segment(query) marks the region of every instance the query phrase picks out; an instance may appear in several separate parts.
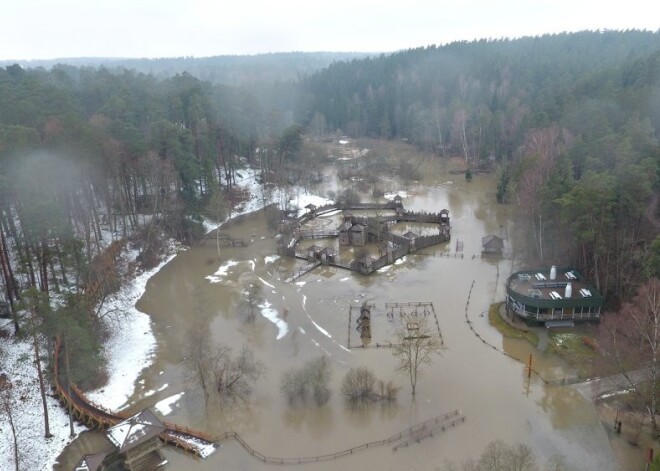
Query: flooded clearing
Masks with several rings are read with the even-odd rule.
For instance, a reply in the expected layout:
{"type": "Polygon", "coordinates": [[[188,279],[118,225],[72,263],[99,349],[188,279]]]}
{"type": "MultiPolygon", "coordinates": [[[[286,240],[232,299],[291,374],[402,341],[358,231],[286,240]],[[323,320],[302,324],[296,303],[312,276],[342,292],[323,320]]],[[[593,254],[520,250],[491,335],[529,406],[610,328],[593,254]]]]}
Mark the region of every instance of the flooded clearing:
{"type": "MultiPolygon", "coordinates": [[[[563,378],[573,373],[560,359],[540,353],[524,341],[505,339],[488,323],[488,305],[505,299],[504,280],[517,267],[512,260],[512,227],[507,207],[495,204],[492,179],[478,176],[468,184],[460,177],[439,174],[435,183],[407,188],[406,208],[417,211],[451,211],[452,240],[409,255],[369,276],[334,267],[320,266],[291,284],[284,281],[299,262],[276,254],[276,242],[263,211],[240,217],[223,227],[222,232],[251,242],[248,247],[221,247],[219,253],[214,240],[180,254],[151,278],[137,308],[151,316],[157,347],[154,363],[142,373],[130,402],[130,411],[153,406],[166,420],[218,435],[234,430],[253,448],[267,457],[292,458],[330,454],[394,436],[412,425],[460,408],[466,419],[443,432],[393,452],[392,445],[377,446],[331,461],[299,465],[310,470],[371,468],[385,470],[441,468],[447,459],[457,462],[479,455],[488,443],[498,438],[508,443],[522,442],[530,446],[542,461],[558,453],[579,469],[621,470],[594,405],[570,386],[547,386],[535,375],[528,381],[524,366],[479,340],[466,321],[489,343],[523,361],[533,353],[535,366],[546,378],[563,378]],[[251,397],[221,401],[213,393],[207,405],[182,362],[192,331],[202,328],[210,333],[215,343],[230,346],[235,353],[245,344],[267,368],[267,374],[258,381],[251,397]],[[394,326],[385,303],[432,302],[446,349],[423,373],[414,400],[406,376],[397,373],[390,349],[374,346],[390,341],[394,326]],[[324,354],[332,363],[331,398],[327,404],[291,406],[279,390],[282,373],[324,354]],[[396,402],[351,407],[340,394],[341,382],[349,367],[369,366],[379,379],[392,380],[401,388],[396,402]],[[368,348],[347,348],[360,344],[354,318],[349,326],[349,310],[366,302],[373,305],[371,330],[373,338],[368,348]],[[245,322],[238,311],[242,291],[248,282],[260,284],[259,314],[254,322],[245,322]],[[481,237],[492,233],[505,238],[506,257],[481,258],[481,237]]],[[[264,469],[273,467],[254,459],[235,441],[227,441],[209,458],[200,461],[172,450],[164,450],[171,469],[207,470],[226,469],[264,469]]],[[[424,226],[401,224],[396,232],[425,231],[424,226]]]]}

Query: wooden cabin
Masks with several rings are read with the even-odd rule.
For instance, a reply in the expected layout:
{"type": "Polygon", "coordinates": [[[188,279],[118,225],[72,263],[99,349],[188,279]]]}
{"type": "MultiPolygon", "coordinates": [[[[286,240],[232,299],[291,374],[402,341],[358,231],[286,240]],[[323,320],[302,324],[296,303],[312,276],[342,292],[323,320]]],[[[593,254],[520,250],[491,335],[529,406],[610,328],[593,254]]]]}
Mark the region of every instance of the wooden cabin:
{"type": "Polygon", "coordinates": [[[440,211],[440,223],[442,224],[446,224],[448,225],[450,221],[449,215],[449,211],[446,209],[444,209],[440,211]]]}
{"type": "Polygon", "coordinates": [[[342,211],[342,217],[345,222],[349,222],[353,223],[354,217],[354,216],[353,212],[347,209],[342,211]]]}
{"type": "Polygon", "coordinates": [[[163,423],[147,408],[137,414],[107,430],[106,435],[114,446],[116,451],[122,458],[124,468],[129,471],[153,471],[163,466],[166,462],[159,451],[163,445],[159,435],[165,431],[163,423]]]}
{"type": "Polygon", "coordinates": [[[347,246],[351,244],[350,231],[352,226],[351,222],[347,220],[339,226],[338,233],[339,245],[347,246]]]}
{"type": "Polygon", "coordinates": [[[311,203],[310,203],[304,207],[314,216],[316,215],[317,206],[311,203]]]}
{"type": "Polygon", "coordinates": [[[365,246],[366,242],[367,233],[366,228],[363,224],[358,224],[353,225],[350,230],[350,244],[354,246],[365,246]]]}
{"type": "Polygon", "coordinates": [[[489,254],[501,254],[503,250],[504,244],[503,239],[495,235],[490,235],[482,238],[482,252],[489,254]]]}

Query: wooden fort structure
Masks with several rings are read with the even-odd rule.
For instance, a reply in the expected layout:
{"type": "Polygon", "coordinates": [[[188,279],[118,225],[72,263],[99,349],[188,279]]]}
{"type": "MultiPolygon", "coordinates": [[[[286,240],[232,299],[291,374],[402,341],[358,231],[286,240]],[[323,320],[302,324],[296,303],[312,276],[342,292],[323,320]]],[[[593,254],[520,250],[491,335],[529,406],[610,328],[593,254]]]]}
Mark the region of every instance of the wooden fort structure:
{"type": "Polygon", "coordinates": [[[395,197],[393,201],[382,203],[340,203],[321,206],[308,205],[307,211],[299,217],[286,219],[280,223],[278,237],[278,254],[304,259],[310,263],[306,266],[313,268],[319,265],[331,265],[359,272],[363,274],[369,274],[409,254],[430,246],[449,241],[451,233],[449,211],[444,209],[437,213],[407,211],[403,206],[401,197],[395,197]],[[364,254],[349,260],[343,259],[331,248],[314,244],[306,245],[304,240],[315,240],[329,238],[338,239],[339,246],[363,247],[368,244],[378,244],[379,257],[364,254]],[[430,235],[418,235],[410,231],[404,235],[398,235],[390,231],[390,226],[400,222],[407,222],[433,224],[437,226],[437,233],[430,235]],[[305,224],[315,218],[341,210],[341,222],[338,227],[331,229],[305,229],[305,224]],[[357,210],[387,211],[394,214],[365,217],[355,216],[357,210]]]}

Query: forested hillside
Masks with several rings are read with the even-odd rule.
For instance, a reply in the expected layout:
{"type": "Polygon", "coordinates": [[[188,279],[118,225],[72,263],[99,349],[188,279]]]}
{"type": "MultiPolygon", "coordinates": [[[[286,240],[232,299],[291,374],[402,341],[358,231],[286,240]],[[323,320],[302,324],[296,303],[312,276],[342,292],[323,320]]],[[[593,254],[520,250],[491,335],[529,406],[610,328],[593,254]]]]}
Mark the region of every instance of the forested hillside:
{"type": "Polygon", "coordinates": [[[641,277],[658,274],[658,245],[657,206],[660,118],[660,33],[629,31],[625,32],[587,32],[508,40],[466,42],[410,50],[387,56],[334,64],[303,82],[307,105],[300,113],[313,129],[340,129],[349,135],[404,139],[433,150],[440,156],[460,155],[475,170],[486,160],[499,162],[497,201],[519,204],[522,212],[521,230],[526,231],[537,263],[573,263],[583,269],[612,300],[629,296],[641,277]]]}
{"type": "Polygon", "coordinates": [[[263,111],[249,95],[229,87],[212,85],[185,74],[161,81],[150,76],[129,72],[115,74],[102,70],[58,66],[52,70],[23,70],[19,65],[0,69],[0,275],[2,290],[0,301],[9,303],[16,332],[60,334],[74,339],[78,352],[70,362],[82,386],[98,381],[99,347],[105,333],[98,303],[119,286],[110,256],[102,253],[112,242],[131,237],[140,254],[137,260],[147,267],[155,264],[165,238],[191,241],[201,235],[200,212],[206,210],[215,218],[222,218],[227,202],[245,197],[233,190],[237,170],[250,164],[271,169],[270,162],[281,162],[283,153],[278,150],[283,124],[273,110],[263,111]],[[261,153],[255,152],[260,141],[261,153]]]}
{"type": "Polygon", "coordinates": [[[151,75],[159,79],[167,79],[179,74],[187,73],[201,80],[219,84],[252,88],[254,84],[266,85],[278,82],[293,82],[320,70],[335,62],[364,58],[367,53],[333,52],[289,52],[251,55],[198,57],[146,58],[68,58],[45,60],[19,61],[0,61],[0,67],[18,64],[25,68],[51,68],[58,65],[68,65],[78,67],[103,67],[115,72],[125,69],[151,75]]]}
{"type": "MultiPolygon", "coordinates": [[[[294,121],[294,106],[299,122],[317,136],[338,130],[349,135],[404,139],[435,152],[439,158],[461,155],[472,169],[479,170],[485,160],[498,165],[496,196],[500,202],[520,206],[520,231],[529,235],[531,262],[575,264],[614,300],[628,298],[643,278],[658,274],[660,255],[657,206],[660,116],[660,33],[632,32],[589,32],[509,40],[462,42],[337,63],[301,81],[262,87],[261,92],[203,81],[185,72],[164,80],[133,71],[67,66],[26,70],[15,64],[0,70],[0,248],[4,297],[14,304],[31,285],[45,293],[86,277],[93,258],[107,243],[106,229],[129,236],[141,228],[145,260],[156,248],[158,231],[188,241],[196,230],[192,220],[205,208],[222,208],[226,200],[238,197],[230,191],[238,168],[252,163],[269,180],[291,165],[300,145],[302,129],[294,121]]],[[[235,58],[244,74],[251,60],[235,58]]],[[[212,75],[212,67],[196,73],[212,75]]],[[[272,65],[281,78],[281,65],[272,65]]]]}

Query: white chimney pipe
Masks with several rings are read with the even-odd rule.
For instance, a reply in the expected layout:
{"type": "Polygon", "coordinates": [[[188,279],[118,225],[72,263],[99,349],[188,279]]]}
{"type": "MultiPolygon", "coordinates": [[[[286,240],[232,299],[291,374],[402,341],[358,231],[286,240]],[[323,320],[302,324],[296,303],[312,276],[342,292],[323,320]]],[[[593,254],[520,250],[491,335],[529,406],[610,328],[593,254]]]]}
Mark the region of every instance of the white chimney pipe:
{"type": "Polygon", "coordinates": [[[572,294],[572,285],[569,281],[566,286],[565,289],[565,293],[564,297],[567,298],[571,298],[572,294]]]}
{"type": "Polygon", "coordinates": [[[557,273],[556,266],[553,265],[551,268],[550,273],[550,280],[555,280],[556,278],[557,273]]]}

